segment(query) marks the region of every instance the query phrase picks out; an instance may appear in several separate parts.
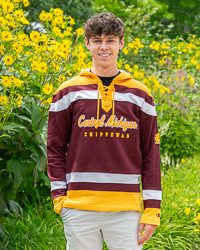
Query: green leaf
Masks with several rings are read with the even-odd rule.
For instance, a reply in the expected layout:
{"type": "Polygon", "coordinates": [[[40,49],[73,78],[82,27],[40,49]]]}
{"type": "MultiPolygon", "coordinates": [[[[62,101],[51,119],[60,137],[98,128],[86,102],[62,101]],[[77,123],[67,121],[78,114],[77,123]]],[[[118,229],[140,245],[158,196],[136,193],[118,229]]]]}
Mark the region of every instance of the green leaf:
{"type": "Polygon", "coordinates": [[[32,157],[36,163],[37,163],[36,168],[41,171],[44,171],[46,164],[46,158],[44,154],[39,155],[41,156],[32,155],[32,157]]]}
{"type": "Polygon", "coordinates": [[[0,205],[1,203],[0,208],[0,216],[1,218],[4,214],[7,207],[6,208],[6,204],[4,198],[3,193],[0,193],[0,205]]]}
{"type": "Polygon", "coordinates": [[[7,131],[14,130],[12,131],[17,131],[17,129],[22,128],[23,130],[24,126],[19,124],[7,122],[8,123],[4,124],[3,129],[7,131]]]}
{"type": "Polygon", "coordinates": [[[8,204],[9,204],[10,211],[12,211],[16,213],[18,215],[23,213],[23,210],[19,204],[12,200],[9,200],[8,204]]]}
{"type": "Polygon", "coordinates": [[[28,118],[28,117],[16,114],[17,113],[11,113],[14,115],[19,118],[19,119],[29,121],[27,122],[31,123],[31,119],[28,118]]]}
{"type": "MultiPolygon", "coordinates": [[[[3,231],[4,227],[4,226],[0,224],[0,238],[3,238],[4,239],[6,235],[5,235],[3,231]]],[[[1,246],[1,245],[0,244],[0,246],[1,246]]]]}
{"type": "Polygon", "coordinates": [[[33,130],[34,129],[39,131],[40,129],[41,131],[44,125],[44,120],[42,123],[43,113],[42,115],[41,111],[37,105],[36,107],[36,105],[32,100],[32,114],[31,118],[33,130]],[[38,126],[39,124],[39,128],[38,126]]]}
{"type": "Polygon", "coordinates": [[[33,175],[29,174],[26,174],[24,177],[23,185],[24,185],[26,191],[26,195],[29,195],[31,188],[32,190],[34,179],[33,175]]]}
{"type": "Polygon", "coordinates": [[[46,185],[50,187],[50,180],[47,175],[43,174],[45,173],[40,173],[39,175],[40,179],[43,179],[46,185]]]}
{"type": "Polygon", "coordinates": [[[34,169],[35,165],[34,163],[24,163],[20,160],[16,158],[11,158],[7,163],[7,169],[12,173],[14,173],[14,184],[15,188],[18,188],[21,184],[23,180],[23,176],[28,173],[34,169]]]}

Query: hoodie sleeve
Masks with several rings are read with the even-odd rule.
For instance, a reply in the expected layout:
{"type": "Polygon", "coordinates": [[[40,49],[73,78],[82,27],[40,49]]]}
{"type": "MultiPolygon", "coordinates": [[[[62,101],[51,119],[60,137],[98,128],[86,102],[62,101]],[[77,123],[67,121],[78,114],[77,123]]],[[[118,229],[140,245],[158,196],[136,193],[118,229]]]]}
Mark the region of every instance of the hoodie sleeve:
{"type": "Polygon", "coordinates": [[[71,127],[70,108],[71,110],[70,101],[68,95],[63,94],[62,89],[54,95],[49,112],[48,124],[47,141],[47,169],[48,175],[50,179],[51,189],[51,194],[53,199],[54,205],[54,210],[58,213],[60,212],[63,203],[66,197],[67,186],[66,175],[66,155],[70,138],[71,131],[71,127]]]}
{"type": "Polygon", "coordinates": [[[157,117],[153,100],[151,96],[147,95],[141,109],[140,114],[140,145],[142,153],[143,161],[142,176],[141,174],[142,182],[142,194],[144,209],[140,223],[157,225],[160,225],[160,214],[161,208],[160,206],[162,197],[161,184],[160,158],[159,149],[159,145],[160,143],[158,130],[157,125],[157,117]]]}

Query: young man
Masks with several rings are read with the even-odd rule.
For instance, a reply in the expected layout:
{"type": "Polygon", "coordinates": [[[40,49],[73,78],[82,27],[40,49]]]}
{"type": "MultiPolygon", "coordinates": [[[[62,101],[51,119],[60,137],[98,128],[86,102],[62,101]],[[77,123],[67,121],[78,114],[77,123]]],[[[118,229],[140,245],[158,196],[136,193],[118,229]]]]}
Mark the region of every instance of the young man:
{"type": "Polygon", "coordinates": [[[93,66],[91,70],[82,70],[79,75],[62,84],[54,95],[49,114],[47,149],[48,149],[48,174],[51,181],[51,190],[55,211],[60,214],[63,220],[65,233],[67,240],[67,250],[101,250],[104,239],[109,249],[134,250],[142,249],[142,244],[149,239],[160,222],[161,185],[160,178],[159,145],[156,112],[152,97],[149,91],[143,84],[134,80],[130,74],[123,71],[119,71],[117,67],[117,56],[124,44],[124,23],[112,13],[102,13],[92,17],[85,25],[85,45],[90,50],[93,60],[93,66]],[[140,176],[142,181],[142,191],[144,210],[141,218],[142,205],[140,195],[140,176]],[[144,235],[141,237],[144,227],[145,227],[144,235]]]}

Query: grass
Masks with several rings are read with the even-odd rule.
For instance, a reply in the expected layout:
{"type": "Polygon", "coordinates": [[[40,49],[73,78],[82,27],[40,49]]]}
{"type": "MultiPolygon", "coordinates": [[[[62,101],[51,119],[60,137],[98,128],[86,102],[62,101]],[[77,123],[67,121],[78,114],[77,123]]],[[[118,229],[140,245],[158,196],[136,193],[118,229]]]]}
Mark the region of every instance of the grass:
{"type": "MultiPolygon", "coordinates": [[[[192,160],[188,160],[180,165],[178,168],[171,169],[162,177],[163,199],[162,203],[161,226],[157,228],[153,236],[144,246],[143,250],[147,249],[151,250],[155,249],[160,250],[195,250],[200,249],[200,228],[199,224],[200,220],[200,184],[199,179],[200,159],[194,159],[192,160]]],[[[60,216],[53,211],[52,203],[31,204],[27,203],[23,216],[19,218],[10,216],[0,220],[0,224],[4,225],[6,236],[2,245],[0,245],[0,250],[7,250],[11,249],[22,250],[38,250],[47,250],[66,249],[66,244],[62,222],[60,216]]],[[[108,249],[104,243],[104,250],[108,249]]]]}

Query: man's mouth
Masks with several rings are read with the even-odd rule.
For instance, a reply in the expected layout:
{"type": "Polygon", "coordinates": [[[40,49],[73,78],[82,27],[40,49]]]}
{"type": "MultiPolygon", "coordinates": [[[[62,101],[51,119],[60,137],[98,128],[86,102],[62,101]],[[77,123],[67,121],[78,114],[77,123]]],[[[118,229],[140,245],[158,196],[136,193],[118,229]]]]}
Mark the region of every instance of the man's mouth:
{"type": "Polygon", "coordinates": [[[106,53],[102,53],[98,55],[105,57],[106,57],[112,54],[106,53]]]}

